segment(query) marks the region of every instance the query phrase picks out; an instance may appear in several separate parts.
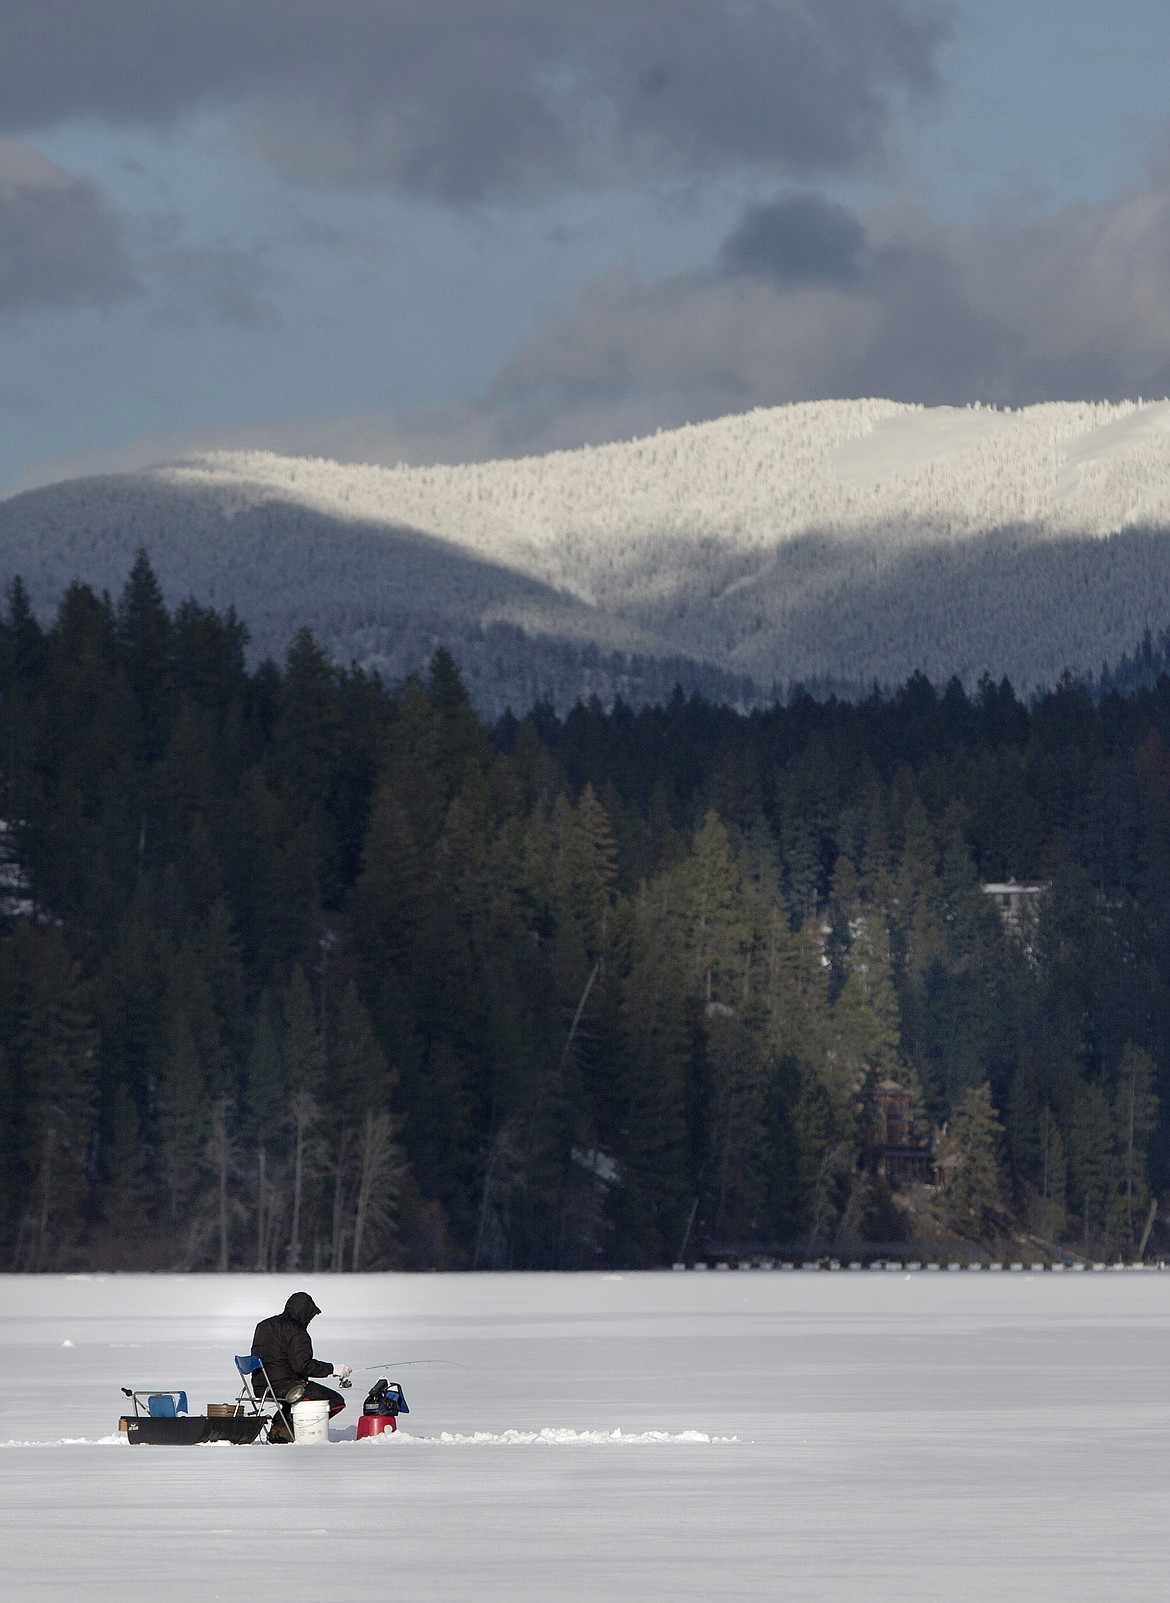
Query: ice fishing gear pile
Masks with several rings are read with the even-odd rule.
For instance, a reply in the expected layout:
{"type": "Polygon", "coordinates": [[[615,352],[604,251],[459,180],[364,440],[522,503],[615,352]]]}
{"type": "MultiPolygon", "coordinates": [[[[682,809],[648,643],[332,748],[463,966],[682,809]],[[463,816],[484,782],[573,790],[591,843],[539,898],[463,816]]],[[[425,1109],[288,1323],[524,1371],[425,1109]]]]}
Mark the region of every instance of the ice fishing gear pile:
{"type": "MultiPolygon", "coordinates": [[[[243,1388],[230,1402],[208,1404],[204,1414],[190,1414],[186,1389],[122,1389],[123,1395],[131,1401],[134,1412],[120,1416],[119,1426],[131,1445],[194,1445],[212,1443],[250,1444],[258,1441],[310,1443],[328,1443],[329,1403],[304,1397],[304,1386],[295,1386],[285,1397],[276,1396],[260,1359],[246,1354],[234,1360],[243,1388]]],[[[356,1432],[359,1439],[397,1429],[397,1415],[410,1412],[400,1385],[383,1378],[377,1381],[366,1398],[356,1432]]],[[[345,1375],[340,1382],[343,1388],[352,1384],[345,1375]]]]}
{"type": "Polygon", "coordinates": [[[119,1426],[131,1445],[193,1445],[216,1442],[247,1445],[267,1436],[272,1416],[257,1405],[250,1411],[238,1398],[234,1403],[209,1404],[205,1415],[190,1415],[186,1391],[140,1390],[122,1387],[123,1395],[131,1399],[134,1412],[120,1417],[119,1426]]]}
{"type": "Polygon", "coordinates": [[[371,1389],[363,1406],[363,1412],[357,1427],[357,1440],[389,1431],[394,1433],[397,1429],[397,1415],[410,1412],[400,1385],[381,1377],[371,1389]]]}

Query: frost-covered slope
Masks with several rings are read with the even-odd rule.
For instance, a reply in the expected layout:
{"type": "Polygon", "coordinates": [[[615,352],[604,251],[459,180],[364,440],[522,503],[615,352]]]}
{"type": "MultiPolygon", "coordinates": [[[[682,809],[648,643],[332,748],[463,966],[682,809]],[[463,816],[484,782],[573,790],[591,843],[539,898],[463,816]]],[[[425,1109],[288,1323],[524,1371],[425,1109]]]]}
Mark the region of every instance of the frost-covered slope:
{"type": "Polygon", "coordinates": [[[394,672],[440,637],[473,658],[482,701],[522,700],[526,690],[612,689],[615,667],[604,654],[631,651],[674,668],[689,660],[748,677],[764,689],[779,681],[894,682],[919,667],[936,677],[1008,673],[1023,687],[1100,665],[1170,618],[1170,403],[1052,403],[1014,412],[921,408],[867,399],[761,410],[621,444],[469,466],[385,469],[258,453],[214,454],[133,475],[59,485],[0,504],[0,568],[23,572],[44,599],[73,574],[115,585],[138,543],[146,544],[169,589],[236,603],[269,649],[298,621],[314,622],[338,655],[380,662],[394,672]],[[568,676],[568,683],[541,684],[541,672],[568,676]]]}

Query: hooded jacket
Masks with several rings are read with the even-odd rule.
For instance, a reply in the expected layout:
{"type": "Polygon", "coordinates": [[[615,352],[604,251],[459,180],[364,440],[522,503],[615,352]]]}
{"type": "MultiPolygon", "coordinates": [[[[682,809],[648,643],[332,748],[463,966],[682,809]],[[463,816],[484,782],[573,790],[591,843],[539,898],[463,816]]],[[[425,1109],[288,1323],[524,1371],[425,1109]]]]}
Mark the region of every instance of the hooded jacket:
{"type": "Polygon", "coordinates": [[[274,1391],[278,1397],[284,1397],[292,1387],[311,1378],[327,1376],[332,1373],[332,1365],[314,1358],[312,1344],[307,1327],[320,1310],[307,1292],[296,1292],[288,1299],[283,1313],[263,1320],[256,1327],[251,1350],[253,1355],[261,1358],[274,1391]]]}

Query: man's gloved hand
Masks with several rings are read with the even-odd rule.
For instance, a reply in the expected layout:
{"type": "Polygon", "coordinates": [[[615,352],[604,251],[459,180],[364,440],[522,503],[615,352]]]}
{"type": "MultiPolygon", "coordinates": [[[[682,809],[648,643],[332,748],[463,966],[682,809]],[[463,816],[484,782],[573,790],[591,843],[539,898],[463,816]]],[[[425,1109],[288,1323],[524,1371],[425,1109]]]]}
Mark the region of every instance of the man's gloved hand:
{"type": "Polygon", "coordinates": [[[352,1367],[347,1364],[335,1365],[334,1371],[335,1375],[339,1378],[342,1388],[347,1388],[352,1385],[351,1377],[352,1373],[352,1367]]]}

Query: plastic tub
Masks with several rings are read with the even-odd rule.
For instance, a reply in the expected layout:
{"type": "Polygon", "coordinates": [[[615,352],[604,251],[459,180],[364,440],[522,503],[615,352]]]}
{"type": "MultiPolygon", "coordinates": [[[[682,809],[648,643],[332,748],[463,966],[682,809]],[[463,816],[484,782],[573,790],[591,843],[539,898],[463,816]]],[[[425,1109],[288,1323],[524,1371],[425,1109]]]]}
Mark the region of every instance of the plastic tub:
{"type": "Polygon", "coordinates": [[[328,1443],[329,1402],[325,1400],[306,1400],[293,1405],[291,1409],[295,1442],[299,1445],[312,1445],[328,1443]]]}
{"type": "Polygon", "coordinates": [[[358,1420],[356,1438],[359,1440],[389,1432],[396,1432],[397,1428],[396,1419],[394,1415],[369,1415],[363,1414],[358,1420]]]}

